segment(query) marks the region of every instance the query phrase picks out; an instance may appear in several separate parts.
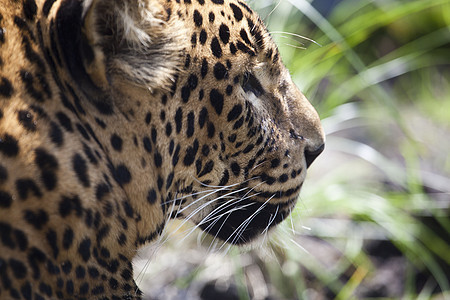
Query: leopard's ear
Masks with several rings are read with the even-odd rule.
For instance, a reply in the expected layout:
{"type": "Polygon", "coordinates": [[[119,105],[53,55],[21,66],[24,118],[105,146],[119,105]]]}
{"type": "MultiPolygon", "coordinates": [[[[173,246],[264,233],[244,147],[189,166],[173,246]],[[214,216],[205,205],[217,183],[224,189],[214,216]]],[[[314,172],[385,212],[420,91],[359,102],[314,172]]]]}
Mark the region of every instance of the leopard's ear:
{"type": "Polygon", "coordinates": [[[58,37],[61,44],[67,65],[75,80],[81,80],[84,88],[91,85],[91,89],[110,90],[112,82],[116,80],[124,81],[153,90],[157,88],[168,86],[175,73],[182,64],[182,55],[187,39],[183,23],[172,14],[157,0],[86,0],[82,3],[78,0],[65,0],[61,6],[57,16],[58,37]]]}

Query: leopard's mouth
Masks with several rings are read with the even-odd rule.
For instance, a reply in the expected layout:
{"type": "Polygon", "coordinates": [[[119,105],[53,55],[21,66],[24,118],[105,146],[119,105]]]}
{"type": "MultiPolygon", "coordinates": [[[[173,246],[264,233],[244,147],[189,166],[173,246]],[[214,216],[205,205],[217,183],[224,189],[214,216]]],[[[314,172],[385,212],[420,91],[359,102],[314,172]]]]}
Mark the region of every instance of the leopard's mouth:
{"type": "Polygon", "coordinates": [[[295,205],[297,196],[285,202],[276,204],[269,203],[270,198],[265,202],[255,201],[251,199],[238,199],[231,201],[222,200],[218,202],[215,208],[197,224],[201,229],[214,237],[219,239],[227,243],[237,245],[243,245],[268,232],[269,229],[283,221],[290,214],[290,209],[295,205]]]}

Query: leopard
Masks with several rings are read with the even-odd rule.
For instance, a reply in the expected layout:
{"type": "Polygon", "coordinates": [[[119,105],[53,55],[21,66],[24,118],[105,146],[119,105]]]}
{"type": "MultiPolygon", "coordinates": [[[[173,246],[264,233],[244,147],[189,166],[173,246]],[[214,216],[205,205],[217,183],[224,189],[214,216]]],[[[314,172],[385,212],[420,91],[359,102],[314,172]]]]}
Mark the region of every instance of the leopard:
{"type": "Polygon", "coordinates": [[[285,219],[297,202],[308,168],[324,149],[325,137],[318,113],[294,83],[269,32],[261,19],[245,2],[237,0],[1,0],[0,11],[0,299],[139,299],[143,296],[133,278],[133,260],[139,248],[156,241],[170,220],[178,219],[190,222],[215,239],[237,247],[250,243],[285,219]]]}

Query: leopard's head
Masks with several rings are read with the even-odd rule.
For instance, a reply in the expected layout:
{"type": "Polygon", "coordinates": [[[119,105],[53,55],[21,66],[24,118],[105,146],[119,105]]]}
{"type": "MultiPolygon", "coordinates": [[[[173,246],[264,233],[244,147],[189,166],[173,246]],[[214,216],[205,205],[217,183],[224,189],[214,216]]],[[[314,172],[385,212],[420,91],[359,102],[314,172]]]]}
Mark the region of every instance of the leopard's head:
{"type": "MultiPolygon", "coordinates": [[[[306,176],[307,169],[324,148],[324,134],[318,114],[293,82],[270,35],[258,16],[243,1],[227,0],[216,0],[194,1],[141,1],[134,5],[125,1],[119,1],[112,5],[107,1],[96,1],[92,7],[87,6],[84,23],[89,29],[83,37],[91,47],[89,60],[84,60],[84,68],[93,82],[92,94],[98,89],[109,94],[114,107],[135,120],[138,151],[116,154],[122,160],[134,160],[143,165],[140,179],[129,184],[130,193],[141,193],[135,197],[145,198],[163,214],[152,212],[164,219],[175,217],[189,219],[205,231],[222,240],[234,244],[245,243],[285,219],[295,204],[306,176]]],[[[125,127],[120,123],[116,123],[116,128],[125,127]]]]}

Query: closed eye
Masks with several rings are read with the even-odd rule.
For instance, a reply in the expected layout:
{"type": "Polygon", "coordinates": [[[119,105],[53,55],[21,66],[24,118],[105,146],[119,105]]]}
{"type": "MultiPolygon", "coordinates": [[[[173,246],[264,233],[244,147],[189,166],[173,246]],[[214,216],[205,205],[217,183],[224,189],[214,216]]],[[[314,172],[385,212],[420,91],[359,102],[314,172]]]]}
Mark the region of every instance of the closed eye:
{"type": "Polygon", "coordinates": [[[261,84],[257,78],[252,74],[248,72],[245,72],[243,76],[242,87],[245,92],[249,92],[253,93],[256,97],[258,97],[265,93],[265,92],[261,84]]]}

